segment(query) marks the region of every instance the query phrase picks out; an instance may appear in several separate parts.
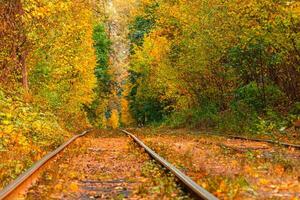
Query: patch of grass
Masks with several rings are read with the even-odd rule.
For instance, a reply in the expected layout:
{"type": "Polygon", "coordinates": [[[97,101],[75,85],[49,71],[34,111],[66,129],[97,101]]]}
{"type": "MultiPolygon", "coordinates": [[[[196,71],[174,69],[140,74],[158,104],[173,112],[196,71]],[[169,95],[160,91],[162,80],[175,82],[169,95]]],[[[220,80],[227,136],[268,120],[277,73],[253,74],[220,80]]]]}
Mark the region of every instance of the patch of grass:
{"type": "Polygon", "coordinates": [[[231,148],[228,146],[220,144],[219,147],[220,145],[220,151],[221,155],[228,156],[233,156],[237,154],[238,153],[239,153],[238,151],[232,148],[231,148]]]}
{"type": "Polygon", "coordinates": [[[168,151],[169,147],[163,144],[155,143],[151,141],[149,141],[148,143],[147,141],[147,146],[148,146],[153,150],[158,153],[159,153],[159,155],[165,158],[168,156],[168,151]]]}
{"type": "Polygon", "coordinates": [[[203,183],[201,185],[209,191],[210,191],[215,194],[215,195],[221,199],[234,199],[240,192],[247,191],[253,191],[245,177],[241,176],[237,177],[230,177],[218,175],[219,176],[212,176],[206,177],[200,181],[203,183]]]}
{"type": "Polygon", "coordinates": [[[151,181],[147,183],[150,185],[141,185],[138,191],[139,194],[145,196],[150,196],[155,197],[158,199],[176,199],[180,200],[185,199],[193,199],[177,182],[177,181],[173,174],[172,174],[168,172],[154,161],[152,160],[146,162],[142,168],[142,176],[152,179],[151,180],[151,181]]]}
{"type": "Polygon", "coordinates": [[[285,172],[292,172],[294,168],[293,162],[289,159],[288,159],[281,154],[277,154],[277,153],[273,155],[272,163],[282,165],[284,169],[285,172]]]}
{"type": "Polygon", "coordinates": [[[125,199],[125,195],[123,194],[118,194],[117,197],[113,198],[115,200],[121,200],[125,199]]]}
{"type": "MultiPolygon", "coordinates": [[[[192,199],[186,191],[178,184],[176,179],[172,173],[168,172],[155,161],[153,160],[147,160],[143,165],[141,170],[141,174],[147,181],[140,185],[137,192],[138,195],[144,197],[151,197],[151,199],[175,199],[179,200],[192,199]]],[[[131,141],[128,146],[130,153],[134,156],[141,156],[143,155],[148,156],[145,152],[144,154],[142,150],[135,142],[131,141]]],[[[158,152],[162,156],[167,154],[167,148],[163,145],[159,145],[159,152],[155,147],[155,151],[158,152]]]]}
{"type": "Polygon", "coordinates": [[[257,155],[257,153],[253,152],[255,151],[249,150],[246,152],[246,158],[249,160],[254,161],[256,159],[257,155]]]}

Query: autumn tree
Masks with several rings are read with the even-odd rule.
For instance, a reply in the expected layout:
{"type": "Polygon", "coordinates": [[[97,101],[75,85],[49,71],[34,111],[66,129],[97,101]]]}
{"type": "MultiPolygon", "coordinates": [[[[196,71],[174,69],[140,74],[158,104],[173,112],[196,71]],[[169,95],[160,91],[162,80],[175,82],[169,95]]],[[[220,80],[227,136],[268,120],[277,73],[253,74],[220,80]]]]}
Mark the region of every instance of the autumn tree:
{"type": "Polygon", "coordinates": [[[257,115],[268,115],[269,111],[276,112],[289,111],[299,100],[299,93],[295,89],[299,87],[299,35],[299,15],[298,11],[299,5],[295,2],[270,0],[262,2],[257,0],[245,1],[234,0],[225,2],[220,0],[206,1],[201,0],[191,1],[183,1],[146,0],[142,1],[135,17],[132,21],[130,37],[133,45],[131,64],[131,73],[132,91],[130,96],[132,112],[137,114],[135,119],[139,120],[140,113],[145,118],[142,108],[147,108],[149,104],[154,103],[157,107],[150,108],[151,112],[162,115],[161,119],[169,118],[171,122],[183,125],[235,128],[240,127],[251,126],[257,122],[257,115]],[[155,5],[155,9],[148,9],[155,5]]]}
{"type": "Polygon", "coordinates": [[[94,47],[96,51],[97,62],[94,74],[97,78],[97,86],[94,90],[96,94],[95,99],[91,105],[86,105],[86,109],[88,113],[90,121],[91,121],[97,126],[106,127],[106,116],[109,97],[111,95],[112,85],[112,76],[109,70],[109,58],[111,50],[111,42],[108,37],[107,33],[106,33],[104,25],[100,24],[94,27],[93,36],[94,43],[94,47]]]}
{"type": "Polygon", "coordinates": [[[29,48],[29,42],[27,38],[26,31],[23,19],[25,12],[21,0],[17,0],[9,1],[6,0],[0,3],[1,29],[0,35],[1,37],[0,67],[1,71],[0,78],[2,87],[10,87],[14,86],[18,81],[19,83],[19,78],[16,78],[18,75],[22,77],[21,82],[24,90],[27,91],[29,90],[28,79],[28,75],[26,63],[26,59],[28,55],[29,48]]]}
{"type": "Polygon", "coordinates": [[[2,0],[0,4],[0,140],[1,158],[5,164],[1,168],[0,172],[1,186],[6,183],[2,181],[4,176],[9,181],[27,169],[45,154],[60,145],[66,138],[70,137],[70,132],[85,128],[90,125],[83,107],[92,103],[96,95],[94,91],[97,81],[95,74],[96,58],[93,39],[94,15],[91,2],[86,0],[68,0],[64,1],[48,0],[2,0]]]}

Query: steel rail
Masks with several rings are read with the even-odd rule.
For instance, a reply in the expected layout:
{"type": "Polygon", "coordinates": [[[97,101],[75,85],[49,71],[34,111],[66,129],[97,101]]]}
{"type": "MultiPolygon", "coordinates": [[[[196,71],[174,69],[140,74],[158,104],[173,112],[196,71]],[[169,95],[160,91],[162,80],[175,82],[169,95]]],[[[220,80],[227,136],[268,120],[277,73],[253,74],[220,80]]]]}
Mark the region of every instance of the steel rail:
{"type": "Polygon", "coordinates": [[[239,136],[230,135],[228,136],[223,136],[226,137],[233,139],[247,140],[250,141],[263,142],[267,143],[280,145],[286,147],[290,147],[300,149],[300,145],[287,143],[274,140],[264,139],[260,139],[250,138],[239,136]]]}
{"type": "Polygon", "coordinates": [[[85,135],[89,132],[93,130],[92,129],[84,131],[80,134],[74,136],[69,140],[52,152],[49,153],[40,160],[37,162],[30,168],[18,177],[17,179],[13,181],[3,189],[0,192],[0,200],[7,199],[12,199],[12,196],[19,195],[14,193],[16,192],[19,193],[17,190],[28,180],[45,165],[53,158],[61,152],[68,146],[72,143],[77,139],[85,135]]]}
{"type": "Polygon", "coordinates": [[[218,198],[213,195],[193,181],[193,180],[178,169],[163,158],[156,153],[150,148],[144,144],[144,143],[131,133],[125,130],[121,131],[129,136],[139,145],[154,159],[163,166],[174,174],[191,192],[193,192],[198,199],[209,200],[218,200],[218,198]]]}
{"type": "Polygon", "coordinates": [[[236,139],[252,141],[259,142],[263,142],[277,145],[286,147],[290,147],[298,149],[300,149],[300,145],[299,144],[295,144],[287,143],[276,140],[265,139],[253,138],[246,137],[233,135],[234,134],[229,135],[223,134],[212,132],[204,132],[206,133],[201,133],[202,135],[213,136],[223,137],[231,139],[236,139]]]}

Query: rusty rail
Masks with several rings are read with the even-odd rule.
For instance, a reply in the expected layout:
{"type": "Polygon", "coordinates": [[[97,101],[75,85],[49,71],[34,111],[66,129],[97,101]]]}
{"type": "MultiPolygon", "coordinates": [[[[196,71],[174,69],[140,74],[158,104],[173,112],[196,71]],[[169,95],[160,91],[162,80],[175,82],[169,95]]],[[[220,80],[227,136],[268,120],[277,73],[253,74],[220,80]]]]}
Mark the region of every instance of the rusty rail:
{"type": "Polygon", "coordinates": [[[33,180],[38,178],[33,178],[33,176],[37,173],[51,160],[77,139],[85,135],[92,130],[91,129],[85,131],[78,135],[73,136],[72,138],[63,144],[55,150],[54,151],[49,153],[36,163],[30,168],[25,172],[22,174],[15,180],[8,185],[2,190],[0,192],[0,200],[9,199],[15,199],[20,195],[21,191],[24,187],[27,188],[26,184],[27,185],[31,185],[31,183],[35,181],[33,180]]]}
{"type": "MultiPolygon", "coordinates": [[[[227,137],[233,139],[247,140],[250,141],[263,142],[267,143],[274,144],[286,147],[290,147],[300,149],[300,145],[287,143],[274,140],[262,139],[249,138],[240,136],[235,136],[231,135],[227,136],[224,135],[223,137],[227,137]]],[[[221,134],[220,136],[222,136],[221,134]]]]}
{"type": "Polygon", "coordinates": [[[131,133],[125,130],[121,131],[129,136],[139,145],[154,159],[160,164],[170,171],[182,182],[184,186],[192,192],[197,198],[197,199],[210,200],[215,200],[219,199],[217,198],[206,190],[193,181],[192,179],[183,173],[174,166],[167,161],[156,153],[135,136],[131,133]]]}
{"type": "Polygon", "coordinates": [[[273,144],[285,147],[291,147],[296,149],[300,149],[300,144],[294,144],[290,143],[282,142],[278,140],[264,139],[254,138],[239,136],[231,134],[225,135],[227,134],[222,134],[214,132],[206,131],[207,132],[202,132],[199,134],[210,136],[215,136],[227,138],[232,139],[246,140],[250,141],[261,142],[273,144]]]}

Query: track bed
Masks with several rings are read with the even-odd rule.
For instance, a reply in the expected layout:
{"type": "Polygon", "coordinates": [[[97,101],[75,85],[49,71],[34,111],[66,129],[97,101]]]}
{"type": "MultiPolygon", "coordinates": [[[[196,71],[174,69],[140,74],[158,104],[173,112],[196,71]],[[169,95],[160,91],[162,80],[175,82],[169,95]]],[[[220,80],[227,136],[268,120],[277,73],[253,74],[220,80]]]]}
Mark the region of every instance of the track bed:
{"type": "Polygon", "coordinates": [[[29,190],[23,199],[118,199],[179,199],[191,199],[176,182],[174,177],[167,173],[158,165],[152,161],[149,156],[145,153],[128,137],[120,132],[98,131],[94,131],[86,136],[77,140],[66,149],[55,161],[51,162],[47,169],[43,172],[41,177],[29,190]]]}

